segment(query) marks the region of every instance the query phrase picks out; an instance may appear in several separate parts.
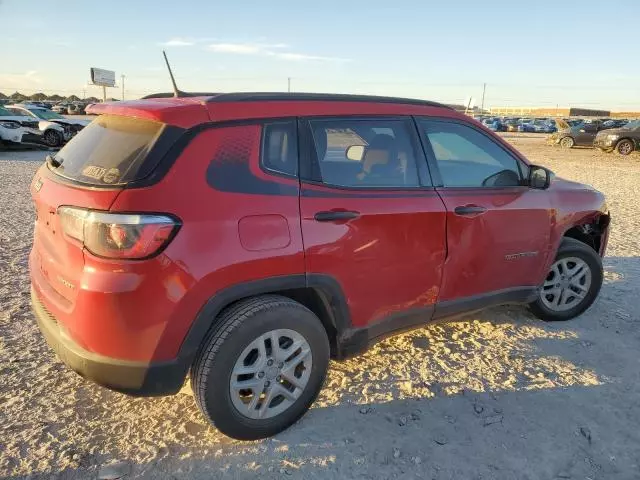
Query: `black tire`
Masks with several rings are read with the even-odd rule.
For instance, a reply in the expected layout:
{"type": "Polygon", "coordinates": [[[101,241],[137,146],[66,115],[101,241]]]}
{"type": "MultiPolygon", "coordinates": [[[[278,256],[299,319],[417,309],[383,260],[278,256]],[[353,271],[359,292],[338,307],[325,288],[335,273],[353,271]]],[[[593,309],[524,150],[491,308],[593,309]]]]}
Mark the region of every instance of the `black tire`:
{"type": "Polygon", "coordinates": [[[61,146],[63,139],[62,135],[58,131],[51,129],[45,131],[43,138],[45,144],[49,147],[55,148],[61,146]]]}
{"type": "Polygon", "coordinates": [[[572,137],[568,136],[564,137],[560,140],[560,146],[564,148],[571,148],[575,145],[575,141],[572,137]]]}
{"type": "Polygon", "coordinates": [[[602,261],[597,252],[587,245],[577,240],[570,238],[565,238],[562,242],[558,250],[554,263],[562,258],[573,257],[577,257],[585,262],[589,268],[591,273],[591,284],[589,289],[582,301],[572,308],[564,311],[555,311],[547,307],[541,299],[541,295],[533,302],[529,306],[530,310],[539,318],[545,321],[564,321],[569,320],[581,314],[589,308],[595,300],[601,288],[603,280],[603,272],[602,261]]]}
{"type": "Polygon", "coordinates": [[[621,155],[628,155],[634,151],[635,150],[635,146],[633,142],[631,140],[627,139],[622,139],[617,143],[616,148],[617,153],[621,155]]]}
{"type": "Polygon", "coordinates": [[[296,422],[310,407],[317,397],[324,383],[330,355],[329,343],[325,329],[316,315],[304,306],[285,297],[274,295],[265,295],[238,302],[221,313],[209,334],[191,369],[191,385],[197,405],[205,417],[220,431],[230,437],[240,440],[256,440],[272,436],[284,430],[296,422]],[[245,348],[258,336],[275,329],[289,329],[301,334],[310,346],[313,361],[309,380],[300,395],[290,407],[278,415],[264,419],[252,419],[239,412],[232,402],[229,385],[235,363],[245,348]]]}

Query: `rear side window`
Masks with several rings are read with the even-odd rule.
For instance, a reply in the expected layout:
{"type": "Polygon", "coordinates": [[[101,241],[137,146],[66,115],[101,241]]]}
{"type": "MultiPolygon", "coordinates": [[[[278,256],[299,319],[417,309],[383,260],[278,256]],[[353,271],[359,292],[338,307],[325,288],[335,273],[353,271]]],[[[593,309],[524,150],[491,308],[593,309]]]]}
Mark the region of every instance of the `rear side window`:
{"type": "Polygon", "coordinates": [[[416,155],[411,139],[408,121],[391,119],[352,119],[346,118],[333,120],[312,120],[310,123],[314,141],[318,166],[323,183],[334,186],[367,188],[374,187],[407,188],[419,186],[416,155]]]}
{"type": "Polygon", "coordinates": [[[298,171],[297,129],[295,120],[264,124],[263,130],[262,165],[269,170],[288,175],[296,176],[298,171]]]}
{"type": "Polygon", "coordinates": [[[125,117],[106,115],[97,118],[56,154],[55,158],[61,165],[53,170],[58,175],[87,184],[98,185],[112,185],[121,184],[144,178],[157,165],[158,158],[151,159],[151,163],[145,161],[165,128],[164,124],[156,122],[125,117]]]}

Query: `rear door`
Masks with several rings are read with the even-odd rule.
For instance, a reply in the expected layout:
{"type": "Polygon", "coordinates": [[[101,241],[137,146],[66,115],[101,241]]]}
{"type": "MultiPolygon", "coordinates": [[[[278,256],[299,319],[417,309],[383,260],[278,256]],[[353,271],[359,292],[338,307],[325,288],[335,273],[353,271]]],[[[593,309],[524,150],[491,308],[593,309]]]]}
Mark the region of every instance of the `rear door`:
{"type": "Polygon", "coordinates": [[[339,117],[306,119],[301,122],[301,222],[306,258],[306,269],[310,279],[316,276],[330,278],[340,286],[347,302],[353,327],[363,327],[387,319],[393,321],[383,330],[392,330],[429,320],[439,291],[445,254],[445,208],[432,185],[413,121],[406,117],[339,117]]]}
{"type": "Polygon", "coordinates": [[[593,142],[598,131],[597,125],[593,124],[583,124],[578,128],[576,133],[575,138],[576,145],[583,146],[592,146],[593,142]]]}
{"type": "Polygon", "coordinates": [[[451,120],[419,119],[418,123],[437,188],[447,208],[447,239],[448,251],[440,297],[442,302],[459,302],[462,311],[466,301],[488,299],[506,295],[538,285],[549,246],[551,219],[548,196],[544,190],[533,190],[523,185],[527,166],[505,147],[469,122],[451,120]]]}

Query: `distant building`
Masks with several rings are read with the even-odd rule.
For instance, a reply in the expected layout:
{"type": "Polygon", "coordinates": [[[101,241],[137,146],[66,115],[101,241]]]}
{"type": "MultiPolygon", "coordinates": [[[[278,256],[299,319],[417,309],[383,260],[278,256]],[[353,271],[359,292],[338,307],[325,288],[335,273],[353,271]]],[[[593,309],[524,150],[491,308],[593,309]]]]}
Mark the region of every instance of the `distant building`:
{"type": "Polygon", "coordinates": [[[567,108],[561,107],[554,108],[544,107],[519,107],[492,107],[489,110],[492,115],[516,115],[536,117],[567,117],[571,116],[590,117],[634,118],[640,117],[640,112],[625,111],[615,112],[604,110],[599,110],[576,107],[567,108]]]}

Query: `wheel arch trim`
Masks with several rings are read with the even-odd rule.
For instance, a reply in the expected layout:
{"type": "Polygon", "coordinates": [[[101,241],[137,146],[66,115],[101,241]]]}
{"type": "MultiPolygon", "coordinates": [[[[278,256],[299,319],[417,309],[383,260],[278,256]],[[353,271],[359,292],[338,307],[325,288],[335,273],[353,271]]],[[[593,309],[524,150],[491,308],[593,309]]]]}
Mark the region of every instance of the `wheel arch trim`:
{"type": "Polygon", "coordinates": [[[311,289],[319,293],[337,337],[351,325],[350,317],[345,295],[338,281],[333,276],[322,274],[294,274],[265,278],[236,284],[219,291],[209,298],[197,314],[179,349],[178,357],[181,363],[191,365],[200,350],[207,335],[221,312],[230,305],[241,300],[259,295],[272,294],[282,294],[286,297],[286,291],[305,289],[311,289]]]}

